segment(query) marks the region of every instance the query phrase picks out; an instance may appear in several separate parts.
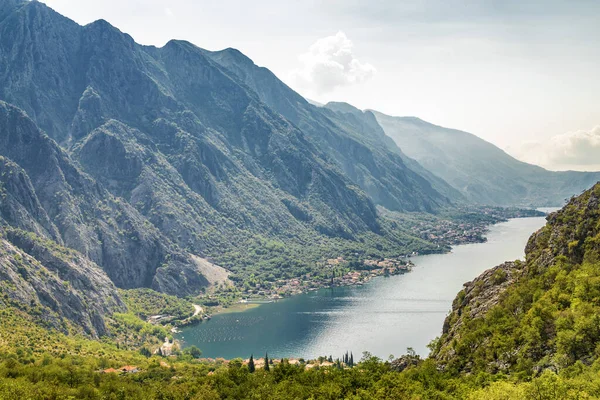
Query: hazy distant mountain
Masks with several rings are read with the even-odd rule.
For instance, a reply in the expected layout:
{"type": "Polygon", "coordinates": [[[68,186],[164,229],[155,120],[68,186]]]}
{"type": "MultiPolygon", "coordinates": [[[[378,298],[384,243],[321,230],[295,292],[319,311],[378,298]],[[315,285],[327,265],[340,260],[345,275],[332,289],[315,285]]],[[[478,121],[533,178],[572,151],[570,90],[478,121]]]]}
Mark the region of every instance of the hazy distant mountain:
{"type": "Polygon", "coordinates": [[[432,211],[440,207],[449,205],[448,193],[437,187],[442,186],[449,188],[447,184],[438,182],[439,186],[433,185],[422,173],[411,168],[406,157],[397,148],[393,148],[373,117],[371,121],[365,122],[365,117],[361,116],[360,120],[350,121],[344,113],[332,112],[331,108],[314,106],[282,82],[268,69],[256,66],[251,60],[235,49],[227,49],[222,51],[205,53],[230,71],[233,75],[258,94],[259,99],[302,130],[325,156],[332,161],[353,181],[361,187],[376,203],[392,210],[405,211],[432,211]]]}
{"type": "Polygon", "coordinates": [[[580,193],[600,180],[600,172],[552,172],[537,166],[518,161],[497,147],[469,133],[437,126],[413,117],[392,117],[373,111],[379,123],[384,130],[408,156],[418,161],[421,165],[449,183],[468,199],[476,203],[496,205],[545,206],[559,206],[572,196],[580,193]]]}
{"type": "Polygon", "coordinates": [[[347,103],[339,102],[330,102],[323,107],[329,110],[334,111],[336,115],[332,117],[342,126],[347,130],[358,132],[363,139],[378,147],[383,148],[387,151],[391,152],[400,157],[403,162],[408,168],[427,180],[435,190],[452,200],[456,204],[465,203],[466,199],[461,193],[450,185],[445,181],[429,171],[414,159],[406,155],[384,131],[379,124],[374,115],[369,111],[364,112],[347,103]]]}

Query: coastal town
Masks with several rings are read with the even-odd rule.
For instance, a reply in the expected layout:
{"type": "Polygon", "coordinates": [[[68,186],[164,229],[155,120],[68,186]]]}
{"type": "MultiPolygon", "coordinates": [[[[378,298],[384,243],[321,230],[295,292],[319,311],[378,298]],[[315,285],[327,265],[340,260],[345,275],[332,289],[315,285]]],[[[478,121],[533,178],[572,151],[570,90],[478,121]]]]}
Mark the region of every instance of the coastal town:
{"type": "Polygon", "coordinates": [[[488,225],[482,224],[459,223],[449,220],[440,220],[435,225],[425,222],[415,223],[411,228],[420,238],[442,246],[449,246],[473,243],[478,243],[486,241],[485,236],[488,230],[488,225]]]}
{"type": "MultiPolygon", "coordinates": [[[[415,253],[397,258],[366,259],[357,268],[356,263],[348,260],[341,256],[325,260],[322,266],[323,273],[317,274],[306,274],[302,276],[289,279],[282,279],[264,284],[259,283],[242,291],[236,291],[234,295],[236,299],[233,303],[221,305],[222,291],[216,291],[194,300],[205,305],[192,304],[194,313],[185,317],[177,317],[168,313],[162,314],[148,315],[145,319],[150,324],[167,328],[171,334],[178,334],[182,327],[210,320],[213,313],[218,313],[244,310],[251,306],[277,301],[288,297],[321,289],[345,286],[362,286],[377,277],[393,276],[409,272],[414,266],[408,257],[419,254],[415,253]]],[[[174,350],[179,347],[179,343],[171,338],[167,337],[162,345],[153,352],[165,356],[173,354],[174,350]]],[[[229,290],[235,289],[230,285],[229,290]]]]}
{"type": "MultiPolygon", "coordinates": [[[[333,360],[332,356],[327,357],[323,356],[314,359],[308,360],[301,358],[288,358],[274,359],[263,357],[255,359],[251,358],[245,359],[229,360],[222,358],[196,358],[196,362],[216,367],[228,365],[235,362],[248,367],[251,365],[253,369],[265,369],[267,363],[271,368],[282,363],[298,366],[302,366],[306,371],[315,368],[326,368],[330,367],[347,368],[352,368],[354,365],[353,355],[350,359],[346,354],[346,358],[338,359],[333,360]]],[[[136,366],[130,365],[126,365],[118,368],[109,368],[96,371],[103,374],[113,374],[118,375],[137,374],[145,371],[136,366]]],[[[180,353],[178,348],[177,353],[161,354],[162,356],[171,358],[175,361],[180,353]]],[[[173,367],[165,361],[160,361],[159,366],[166,369],[173,367]]],[[[208,375],[214,375],[215,371],[209,371],[208,375]]]]}
{"type": "Polygon", "coordinates": [[[397,213],[383,209],[379,210],[397,223],[398,228],[407,230],[413,235],[427,241],[438,245],[441,251],[449,250],[450,246],[474,243],[481,243],[486,241],[486,235],[491,225],[507,221],[513,218],[538,217],[546,215],[543,212],[533,209],[508,208],[485,206],[461,208],[456,211],[438,215],[397,213]]]}
{"type": "Polygon", "coordinates": [[[268,287],[257,283],[254,288],[246,289],[243,293],[244,298],[240,302],[247,302],[253,299],[258,300],[264,299],[277,300],[285,297],[329,287],[363,285],[378,276],[398,275],[410,271],[413,265],[409,260],[387,258],[380,260],[364,260],[360,270],[349,269],[347,260],[341,257],[326,260],[324,268],[328,273],[318,275],[308,274],[295,278],[278,280],[268,287]]]}

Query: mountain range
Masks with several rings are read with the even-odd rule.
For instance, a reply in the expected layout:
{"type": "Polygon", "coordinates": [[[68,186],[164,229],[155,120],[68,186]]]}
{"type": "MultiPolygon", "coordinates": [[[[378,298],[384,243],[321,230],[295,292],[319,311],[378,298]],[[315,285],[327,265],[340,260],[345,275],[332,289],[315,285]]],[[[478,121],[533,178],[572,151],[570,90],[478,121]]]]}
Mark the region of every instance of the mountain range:
{"type": "Polygon", "coordinates": [[[375,254],[385,249],[399,254],[418,247],[431,252],[436,246],[396,230],[378,210],[378,206],[395,212],[430,213],[467,204],[518,205],[556,204],[599,180],[600,174],[555,173],[521,163],[470,134],[447,130],[413,119],[398,119],[335,102],[322,107],[312,105],[268,70],[258,66],[237,50],[207,51],[185,41],[171,40],[164,47],[142,46],[103,19],[81,27],[38,1],[0,0],[0,152],[3,172],[0,218],[6,230],[20,233],[2,237],[4,244],[43,263],[31,246],[16,238],[32,232],[38,240],[75,251],[82,257],[70,264],[96,270],[99,282],[108,279],[119,288],[151,287],[159,291],[186,296],[218,283],[209,281],[207,270],[221,269],[220,264],[239,274],[256,263],[256,257],[266,257],[272,268],[293,275],[291,268],[314,266],[316,259],[331,255],[322,250],[332,243],[348,251],[364,245],[375,254]],[[287,246],[322,252],[297,261],[280,249],[287,246]],[[268,254],[261,250],[249,255],[250,246],[274,240],[268,254]],[[473,155],[477,145],[486,150],[473,155]]]}
{"type": "Polygon", "coordinates": [[[28,231],[77,251],[101,267],[116,285],[124,288],[147,287],[184,296],[210,285],[198,264],[198,256],[217,257],[263,237],[304,243],[305,238],[331,237],[353,242],[357,235],[368,233],[384,242],[389,240],[375,207],[380,204],[397,211],[433,211],[451,202],[431,187],[428,181],[406,167],[399,156],[363,142],[290,90],[284,93],[311,113],[305,127],[300,120],[290,121],[262,101],[261,97],[213,55],[184,41],[171,41],[161,48],[142,46],[103,20],[82,27],[39,2],[2,1],[0,17],[0,112],[1,153],[22,178],[22,187],[11,186],[11,204],[2,215],[4,225],[28,231]],[[314,139],[320,127],[327,127],[327,142],[318,142],[314,139]]]}

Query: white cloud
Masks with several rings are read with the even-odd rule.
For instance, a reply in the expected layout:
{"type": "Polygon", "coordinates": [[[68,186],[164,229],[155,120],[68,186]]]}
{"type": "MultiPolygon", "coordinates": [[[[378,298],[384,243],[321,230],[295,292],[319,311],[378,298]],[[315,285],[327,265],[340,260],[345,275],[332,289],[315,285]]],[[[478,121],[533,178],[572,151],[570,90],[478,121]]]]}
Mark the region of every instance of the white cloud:
{"type": "Polygon", "coordinates": [[[172,10],[172,9],[167,7],[167,8],[164,9],[164,12],[167,17],[173,17],[174,15],[173,11],[172,10]]]}
{"type": "Polygon", "coordinates": [[[373,65],[359,61],[353,54],[353,44],[341,30],[335,35],[319,39],[309,48],[308,52],[299,56],[302,67],[291,72],[291,79],[298,87],[320,95],[329,92],[340,86],[345,86],[364,82],[374,76],[376,70],[373,65]]]}
{"type": "Polygon", "coordinates": [[[563,134],[555,136],[548,140],[543,142],[527,142],[517,148],[509,148],[507,151],[524,161],[540,165],[552,169],[564,170],[568,169],[581,170],[600,170],[600,125],[588,130],[582,130],[563,134]]]}

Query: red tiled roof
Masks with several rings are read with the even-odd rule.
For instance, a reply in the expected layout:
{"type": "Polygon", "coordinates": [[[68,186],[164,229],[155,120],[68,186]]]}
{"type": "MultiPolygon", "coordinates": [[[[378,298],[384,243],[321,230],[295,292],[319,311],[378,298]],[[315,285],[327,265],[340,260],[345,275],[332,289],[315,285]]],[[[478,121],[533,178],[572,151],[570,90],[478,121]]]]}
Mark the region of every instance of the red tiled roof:
{"type": "Polygon", "coordinates": [[[113,368],[108,368],[110,369],[106,369],[101,372],[105,373],[115,373],[119,372],[119,371],[113,368]]]}

